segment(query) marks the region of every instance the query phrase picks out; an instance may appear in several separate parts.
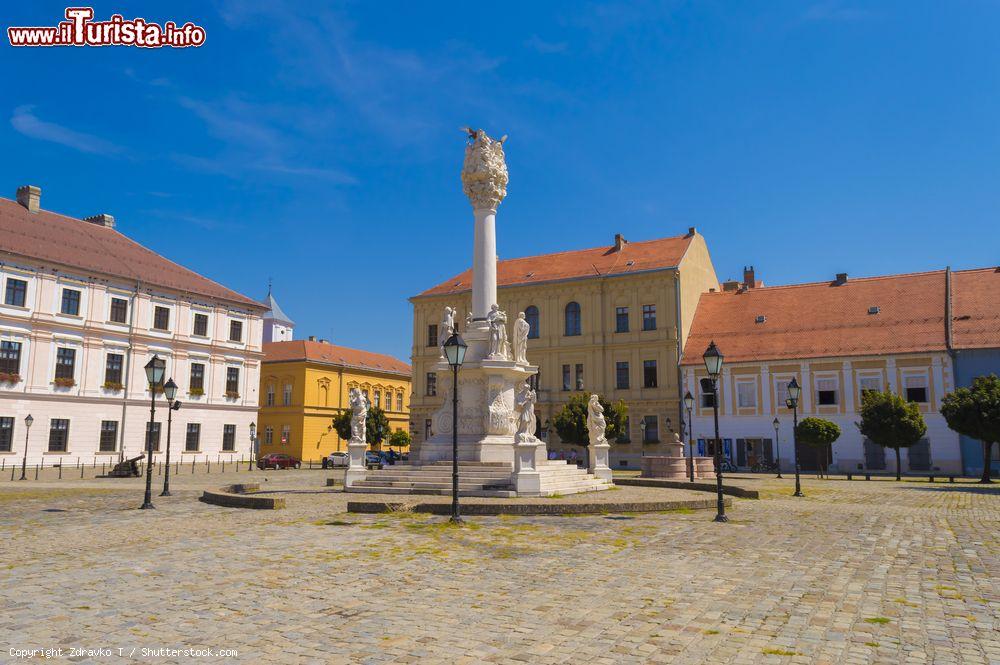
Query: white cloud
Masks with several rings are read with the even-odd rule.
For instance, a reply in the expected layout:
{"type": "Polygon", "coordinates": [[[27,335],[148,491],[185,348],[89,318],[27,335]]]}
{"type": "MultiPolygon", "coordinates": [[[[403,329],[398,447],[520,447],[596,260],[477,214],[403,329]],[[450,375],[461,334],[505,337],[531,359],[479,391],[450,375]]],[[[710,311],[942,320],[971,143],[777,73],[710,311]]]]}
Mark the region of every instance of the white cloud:
{"type": "Polygon", "coordinates": [[[76,131],[55,123],[42,120],[35,115],[33,105],[23,105],[14,109],[10,122],[14,129],[25,136],[62,145],[81,152],[108,156],[123,153],[123,148],[96,136],[76,131]]]}

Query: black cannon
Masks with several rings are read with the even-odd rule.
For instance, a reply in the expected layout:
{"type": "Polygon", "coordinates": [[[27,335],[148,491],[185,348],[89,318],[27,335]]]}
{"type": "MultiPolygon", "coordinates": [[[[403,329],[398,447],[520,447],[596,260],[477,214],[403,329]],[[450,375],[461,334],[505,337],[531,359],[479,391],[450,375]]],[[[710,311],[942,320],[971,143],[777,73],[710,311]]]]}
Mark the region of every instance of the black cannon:
{"type": "Polygon", "coordinates": [[[140,455],[137,457],[125,460],[116,464],[110,472],[108,476],[121,478],[128,477],[140,477],[139,462],[146,456],[140,455]]]}

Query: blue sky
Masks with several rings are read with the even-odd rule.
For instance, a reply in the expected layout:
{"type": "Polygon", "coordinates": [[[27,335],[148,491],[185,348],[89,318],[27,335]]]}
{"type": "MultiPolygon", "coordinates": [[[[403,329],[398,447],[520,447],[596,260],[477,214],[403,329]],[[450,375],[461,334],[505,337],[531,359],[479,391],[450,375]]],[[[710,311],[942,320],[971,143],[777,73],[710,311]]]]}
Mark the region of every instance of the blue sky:
{"type": "MultiPolygon", "coordinates": [[[[865,275],[1000,263],[1000,52],[997,45],[1000,5],[990,2],[680,2],[336,3],[246,2],[97,3],[98,20],[116,12],[160,23],[194,21],[208,31],[204,47],[186,50],[121,48],[2,49],[0,195],[11,197],[20,183],[42,186],[42,207],[78,217],[104,211],[116,215],[120,230],[156,251],[248,295],[263,298],[270,277],[281,306],[297,323],[299,337],[315,334],[339,343],[408,358],[412,332],[408,297],[464,269],[471,261],[471,210],[459,182],[465,124],[508,135],[510,186],[498,216],[498,252],[502,258],[610,244],[616,231],[633,240],[682,234],[691,225],[706,235],[720,279],[738,275],[747,263],[769,284],[828,279],[836,272],[865,275]]],[[[66,3],[26,2],[4,5],[4,25],[55,25],[66,3]]]]}

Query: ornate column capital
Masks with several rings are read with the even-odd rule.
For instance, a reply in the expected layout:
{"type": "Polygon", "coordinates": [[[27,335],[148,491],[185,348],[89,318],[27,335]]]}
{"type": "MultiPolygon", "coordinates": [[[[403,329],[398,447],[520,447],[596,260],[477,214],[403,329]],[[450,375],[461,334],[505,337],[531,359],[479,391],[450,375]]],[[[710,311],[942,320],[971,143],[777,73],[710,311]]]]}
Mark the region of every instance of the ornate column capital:
{"type": "Polygon", "coordinates": [[[506,135],[498,140],[491,139],[483,130],[474,130],[468,129],[470,141],[466,148],[465,157],[461,176],[464,192],[469,199],[474,210],[484,209],[495,211],[505,197],[508,180],[508,173],[504,158],[503,143],[506,139],[506,135]]]}

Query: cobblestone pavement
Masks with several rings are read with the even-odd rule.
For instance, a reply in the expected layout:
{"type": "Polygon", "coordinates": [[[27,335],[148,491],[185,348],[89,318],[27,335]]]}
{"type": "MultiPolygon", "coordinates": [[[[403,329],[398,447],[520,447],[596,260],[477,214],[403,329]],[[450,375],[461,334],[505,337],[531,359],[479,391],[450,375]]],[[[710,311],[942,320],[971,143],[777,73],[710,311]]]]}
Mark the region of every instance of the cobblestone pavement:
{"type": "Polygon", "coordinates": [[[344,494],[292,493],[285,511],[240,511],[196,502],[199,489],[254,478],[276,489],[317,489],[328,473],[303,471],[178,476],[173,498],[156,498],[157,511],[138,511],[142,482],[95,480],[0,484],[0,525],[4,530],[0,624],[0,661],[14,661],[8,649],[73,648],[111,648],[110,655],[83,655],[74,662],[154,662],[462,663],[1000,663],[1000,490],[965,484],[805,479],[806,499],[792,499],[790,480],[738,478],[732,482],[763,491],[761,501],[736,500],[729,524],[713,524],[711,511],[575,517],[471,518],[466,528],[449,527],[441,518],[404,513],[370,516],[343,514],[344,494]],[[141,649],[234,649],[239,655],[200,652],[151,657],[141,649]]]}

